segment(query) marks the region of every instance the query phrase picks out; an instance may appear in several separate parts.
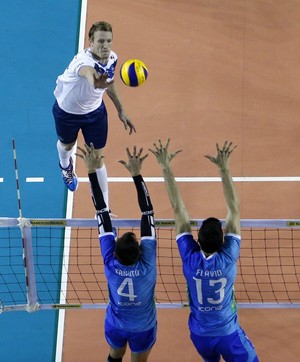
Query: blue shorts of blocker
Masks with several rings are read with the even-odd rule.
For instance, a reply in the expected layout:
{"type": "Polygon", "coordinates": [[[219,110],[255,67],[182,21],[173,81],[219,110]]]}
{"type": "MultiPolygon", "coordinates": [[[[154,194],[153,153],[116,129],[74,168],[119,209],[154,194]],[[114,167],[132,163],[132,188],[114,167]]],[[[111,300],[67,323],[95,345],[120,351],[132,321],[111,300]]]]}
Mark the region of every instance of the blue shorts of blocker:
{"type": "Polygon", "coordinates": [[[130,349],[133,353],[142,353],[147,351],[152,348],[156,341],[157,329],[157,325],[151,329],[146,331],[140,332],[128,332],[123,330],[117,329],[110,324],[109,322],[105,321],[105,337],[108,343],[112,348],[117,349],[123,348],[128,342],[130,349]]]}
{"type": "Polygon", "coordinates": [[[191,339],[196,348],[198,352],[203,358],[205,362],[220,362],[221,355],[226,362],[259,362],[256,352],[252,344],[241,327],[239,327],[235,332],[229,335],[220,337],[205,337],[196,335],[191,332],[191,339]]]}
{"type": "Polygon", "coordinates": [[[52,110],[55,121],[56,131],[58,138],[62,143],[67,144],[74,143],[77,139],[79,131],[81,130],[86,144],[88,145],[92,142],[96,150],[102,148],[106,145],[108,130],[108,120],[107,111],[104,102],[102,102],[99,108],[89,113],[80,115],[67,113],[61,109],[55,100],[52,110]]]}

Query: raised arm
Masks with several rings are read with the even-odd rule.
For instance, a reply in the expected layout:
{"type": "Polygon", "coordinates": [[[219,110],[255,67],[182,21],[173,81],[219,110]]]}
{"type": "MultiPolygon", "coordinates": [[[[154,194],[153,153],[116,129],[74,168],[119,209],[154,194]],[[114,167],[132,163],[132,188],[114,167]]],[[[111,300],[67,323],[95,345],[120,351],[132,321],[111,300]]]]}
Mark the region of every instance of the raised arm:
{"type": "Polygon", "coordinates": [[[89,83],[89,84],[95,88],[101,88],[103,89],[108,87],[113,84],[113,80],[109,82],[107,81],[108,77],[107,73],[102,74],[98,74],[96,70],[93,67],[89,66],[82,66],[79,71],[79,73],[78,73],[80,77],[85,77],[89,83]]]}
{"type": "Polygon", "coordinates": [[[170,153],[168,149],[170,141],[168,138],[166,145],[162,144],[161,140],[158,141],[158,145],[154,143],[154,149],[149,149],[155,156],[160,166],[161,166],[169,199],[174,212],[176,231],[177,235],[186,232],[191,232],[190,220],[184,203],[183,201],[173,173],[171,165],[171,160],[182,150],[175,151],[174,153],[170,153]]]}
{"type": "Polygon", "coordinates": [[[77,156],[83,159],[87,170],[91,188],[91,194],[94,205],[96,210],[98,223],[99,233],[102,234],[108,232],[112,232],[112,226],[108,208],[104,200],[103,194],[99,184],[98,179],[96,173],[96,167],[99,160],[99,156],[95,152],[92,142],[89,146],[85,144],[85,150],[78,146],[78,148],[82,153],[76,153],[77,156]]]}
{"type": "Polygon", "coordinates": [[[218,143],[216,146],[217,150],[217,155],[214,157],[209,155],[205,155],[210,161],[217,165],[222,180],[223,190],[224,195],[227,207],[227,215],[225,225],[225,233],[232,233],[240,235],[240,218],[239,201],[238,197],[233,181],[229,168],[229,157],[233,151],[237,147],[231,142],[226,141],[220,150],[218,143]]]}
{"type": "Polygon", "coordinates": [[[126,162],[122,160],[119,161],[130,173],[134,181],[137,193],[139,206],[142,214],[141,219],[141,237],[146,236],[155,237],[154,214],[153,208],[148,190],[146,185],[141,174],[142,164],[144,160],[148,155],[141,156],[143,149],[141,148],[137,154],[136,146],[134,146],[132,155],[128,148],[127,149],[128,161],[126,162]]]}

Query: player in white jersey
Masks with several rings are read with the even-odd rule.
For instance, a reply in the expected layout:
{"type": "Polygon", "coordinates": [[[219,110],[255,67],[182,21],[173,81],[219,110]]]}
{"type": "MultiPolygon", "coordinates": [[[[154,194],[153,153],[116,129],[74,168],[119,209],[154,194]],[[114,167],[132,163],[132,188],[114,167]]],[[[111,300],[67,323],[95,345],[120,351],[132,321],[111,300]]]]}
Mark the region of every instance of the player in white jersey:
{"type": "Polygon", "coordinates": [[[101,21],[93,24],[89,31],[89,38],[90,46],[76,55],[62,75],[57,78],[54,94],[56,99],[53,109],[58,140],[57,147],[63,179],[69,190],[76,191],[79,182],[73,169],[73,156],[79,130],[81,130],[86,144],[93,143],[97,154],[99,156],[96,171],[107,205],[108,199],[107,171],[102,157],[103,151],[106,144],[108,128],[107,113],[103,98],[105,91],[112,101],[126,130],[129,129],[129,135],[136,131],[134,126],[126,114],[114,81],[114,75],[118,57],[112,50],[113,37],[111,24],[101,21]]]}
{"type": "Polygon", "coordinates": [[[174,211],[176,230],[176,238],[183,265],[183,272],[187,282],[190,305],[189,327],[191,339],[198,352],[206,362],[219,362],[222,356],[226,362],[258,362],[258,358],[252,344],[239,324],[233,288],[236,276],[236,265],[240,248],[240,222],[239,201],[229,169],[228,162],[229,156],[236,147],[226,141],[221,150],[217,144],[217,153],[216,157],[208,155],[205,156],[218,167],[221,176],[224,194],[228,212],[225,223],[225,236],[223,236],[222,224],[218,219],[211,217],[203,221],[198,234],[198,241],[194,240],[191,230],[190,220],[175,180],[171,166],[171,161],[180,151],[169,153],[168,148],[170,139],[164,146],[159,139],[158,145],[154,144],[154,149],[150,150],[156,157],[162,169],[169,198],[174,211]]]}
{"type": "Polygon", "coordinates": [[[156,340],[157,322],[154,292],[156,281],[156,240],[153,208],[147,187],[141,175],[142,163],[147,155],[142,156],[142,148],[138,153],[135,146],[132,153],[127,149],[128,162],[120,161],[128,170],[132,176],[137,193],[139,206],[142,214],[140,227],[141,239],[140,244],[134,232],[127,232],[116,240],[114,235],[111,221],[96,174],[97,155],[92,144],[90,148],[86,144],[84,149],[77,147],[82,153],[77,155],[84,160],[88,171],[93,200],[96,209],[99,231],[99,238],[105,273],[108,284],[109,296],[109,303],[106,311],[105,326],[105,336],[110,347],[110,351],[107,362],[121,362],[128,344],[131,351],[131,362],[146,362],[156,340]]]}

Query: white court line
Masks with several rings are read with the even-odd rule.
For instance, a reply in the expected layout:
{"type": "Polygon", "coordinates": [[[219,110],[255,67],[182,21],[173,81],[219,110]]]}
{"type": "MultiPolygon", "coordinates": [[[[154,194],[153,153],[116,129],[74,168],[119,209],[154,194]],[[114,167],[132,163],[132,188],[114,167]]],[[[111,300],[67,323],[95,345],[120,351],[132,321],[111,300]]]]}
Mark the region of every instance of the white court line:
{"type": "Polygon", "coordinates": [[[44,177],[27,177],[26,180],[26,182],[31,183],[40,183],[44,182],[44,177]]]}
{"type": "MultiPolygon", "coordinates": [[[[292,176],[290,177],[233,177],[233,181],[238,182],[300,182],[300,176],[292,176]]],[[[175,177],[176,182],[188,182],[186,183],[193,182],[197,183],[206,182],[221,182],[221,177],[175,177]]],[[[108,182],[114,183],[115,182],[123,183],[132,182],[132,177],[108,177],[108,182]]],[[[163,177],[144,177],[144,181],[152,183],[160,182],[164,182],[163,177]]],[[[89,182],[88,177],[78,177],[78,182],[89,182]]]]}
{"type": "MultiPolygon", "coordinates": [[[[45,181],[44,177],[26,177],[26,182],[31,183],[43,183],[45,181]]],[[[0,183],[4,183],[4,178],[0,178],[0,183]]]]}
{"type": "MultiPolygon", "coordinates": [[[[233,177],[233,181],[238,182],[300,182],[300,176],[289,176],[267,177],[263,177],[257,176],[259,177],[233,177]]],[[[221,182],[221,177],[175,177],[176,182],[188,183],[192,183],[221,182]]],[[[127,183],[132,182],[132,177],[108,177],[108,182],[113,183],[127,183]]],[[[44,177],[26,177],[26,182],[31,183],[42,183],[45,181],[44,177]]],[[[144,177],[144,181],[152,183],[160,183],[164,181],[163,177],[144,177]]],[[[78,181],[85,183],[89,182],[88,177],[78,177],[78,181]]],[[[4,178],[0,178],[0,183],[4,183],[4,178]]]]}

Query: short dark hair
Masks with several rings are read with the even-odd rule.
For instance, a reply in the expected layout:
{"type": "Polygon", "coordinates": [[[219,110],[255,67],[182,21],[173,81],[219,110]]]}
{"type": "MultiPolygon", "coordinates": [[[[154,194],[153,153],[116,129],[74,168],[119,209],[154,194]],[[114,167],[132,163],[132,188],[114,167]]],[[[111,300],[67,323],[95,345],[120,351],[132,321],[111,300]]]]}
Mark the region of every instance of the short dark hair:
{"type": "Polygon", "coordinates": [[[218,251],[223,243],[223,233],[222,224],[220,220],[213,217],[211,217],[204,220],[199,230],[198,237],[198,241],[200,245],[202,251],[210,254],[218,251]]]}
{"type": "Polygon", "coordinates": [[[91,27],[89,31],[89,39],[92,40],[93,40],[94,34],[96,31],[107,31],[112,33],[112,25],[107,22],[103,21],[99,21],[95,23],[91,26],[91,27]]]}
{"type": "Polygon", "coordinates": [[[132,232],[127,232],[119,238],[117,239],[116,244],[115,251],[115,255],[120,262],[121,264],[126,265],[126,266],[135,264],[138,260],[140,255],[140,247],[135,234],[132,232]]]}

